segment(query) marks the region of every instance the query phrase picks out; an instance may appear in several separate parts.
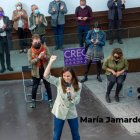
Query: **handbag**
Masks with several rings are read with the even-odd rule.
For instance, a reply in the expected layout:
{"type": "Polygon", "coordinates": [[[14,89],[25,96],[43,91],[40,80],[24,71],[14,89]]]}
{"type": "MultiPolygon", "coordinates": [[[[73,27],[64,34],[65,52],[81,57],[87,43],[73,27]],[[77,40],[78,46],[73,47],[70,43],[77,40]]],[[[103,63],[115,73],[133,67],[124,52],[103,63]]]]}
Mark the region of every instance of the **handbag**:
{"type": "Polygon", "coordinates": [[[53,27],[57,27],[57,22],[58,24],[57,19],[51,19],[51,26],[53,27]]]}

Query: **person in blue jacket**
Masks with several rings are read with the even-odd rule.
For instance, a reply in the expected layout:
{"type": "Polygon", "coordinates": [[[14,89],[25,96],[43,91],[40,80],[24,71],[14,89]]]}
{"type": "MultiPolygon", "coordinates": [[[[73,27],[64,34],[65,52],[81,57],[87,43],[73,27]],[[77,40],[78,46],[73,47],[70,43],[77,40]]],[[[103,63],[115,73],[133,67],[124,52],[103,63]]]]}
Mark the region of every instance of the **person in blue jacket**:
{"type": "Polygon", "coordinates": [[[105,33],[101,30],[100,24],[99,26],[98,22],[95,22],[93,29],[89,31],[86,37],[86,43],[88,47],[87,49],[86,56],[87,61],[86,70],[84,76],[84,78],[80,81],[83,82],[84,82],[88,80],[87,76],[93,60],[96,62],[97,68],[96,66],[97,74],[97,80],[100,82],[102,82],[102,80],[100,76],[102,68],[101,60],[104,58],[103,47],[104,46],[105,46],[106,37],[105,33]]]}

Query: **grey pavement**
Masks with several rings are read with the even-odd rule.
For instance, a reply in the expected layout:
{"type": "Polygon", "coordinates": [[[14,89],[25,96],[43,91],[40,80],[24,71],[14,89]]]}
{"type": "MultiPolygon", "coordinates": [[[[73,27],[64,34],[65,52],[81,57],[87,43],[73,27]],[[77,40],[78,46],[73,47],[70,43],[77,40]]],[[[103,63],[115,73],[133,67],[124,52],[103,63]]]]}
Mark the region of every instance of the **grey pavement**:
{"type": "Polygon", "coordinates": [[[91,75],[87,78],[89,79],[88,81],[84,83],[87,87],[92,93],[94,97],[100,101],[111,113],[114,117],[115,118],[133,118],[137,117],[139,118],[139,122],[135,123],[136,122],[124,123],[126,122],[120,123],[131,135],[133,135],[140,134],[140,99],[139,101],[137,97],[139,94],[138,94],[136,89],[139,87],[140,87],[140,74],[139,72],[137,73],[128,73],[126,80],[124,83],[124,93],[123,97],[121,92],[120,101],[119,103],[115,102],[114,96],[114,92],[113,90],[110,96],[111,96],[111,103],[106,103],[105,99],[106,89],[106,76],[104,75],[102,75],[103,82],[101,83],[97,81],[96,76],[91,76],[91,75]],[[133,94],[130,98],[130,96],[128,96],[128,90],[131,85],[133,89],[133,94]]]}
{"type": "MultiPolygon", "coordinates": [[[[0,139],[3,140],[52,140],[53,132],[53,116],[47,102],[46,101],[38,102],[36,109],[30,109],[29,104],[24,101],[24,95],[22,81],[18,80],[16,81],[0,81],[0,139]]],[[[99,117],[103,119],[107,117],[114,117],[110,111],[106,107],[95,95],[96,92],[92,93],[87,86],[83,85],[81,96],[81,100],[77,107],[78,114],[79,118],[79,128],[81,140],[106,140],[110,139],[115,140],[139,140],[140,134],[130,135],[128,131],[119,123],[100,123],[96,121],[87,123],[85,122],[81,122],[80,119],[82,117],[95,118],[99,117]]],[[[63,130],[61,140],[72,140],[71,135],[70,129],[67,122],[66,122],[63,130]]],[[[89,84],[91,81],[92,89],[97,90],[100,84],[99,85],[96,81],[94,76],[89,78],[89,84]],[[96,88],[95,88],[93,83],[97,83],[96,88]]],[[[56,88],[52,85],[53,101],[56,97],[56,88]]],[[[111,106],[115,105],[115,102],[110,105],[111,106]]],[[[102,100],[104,101],[103,95],[102,100]]]]}

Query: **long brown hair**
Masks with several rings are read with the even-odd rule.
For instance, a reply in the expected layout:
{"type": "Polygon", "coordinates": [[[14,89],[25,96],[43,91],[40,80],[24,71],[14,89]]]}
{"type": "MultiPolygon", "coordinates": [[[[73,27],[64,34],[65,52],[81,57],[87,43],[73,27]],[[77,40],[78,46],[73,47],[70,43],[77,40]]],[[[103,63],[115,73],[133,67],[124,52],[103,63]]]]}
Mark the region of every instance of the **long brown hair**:
{"type": "Polygon", "coordinates": [[[112,52],[112,56],[114,56],[115,53],[119,55],[121,58],[123,55],[123,53],[121,48],[114,48],[112,52]]]}
{"type": "Polygon", "coordinates": [[[80,89],[78,84],[78,80],[74,71],[71,67],[64,67],[62,70],[61,75],[62,79],[61,77],[61,82],[62,88],[64,93],[66,93],[66,83],[63,78],[63,74],[66,72],[70,72],[72,76],[72,78],[71,83],[74,89],[75,92],[76,90],[76,92],[80,89]]]}

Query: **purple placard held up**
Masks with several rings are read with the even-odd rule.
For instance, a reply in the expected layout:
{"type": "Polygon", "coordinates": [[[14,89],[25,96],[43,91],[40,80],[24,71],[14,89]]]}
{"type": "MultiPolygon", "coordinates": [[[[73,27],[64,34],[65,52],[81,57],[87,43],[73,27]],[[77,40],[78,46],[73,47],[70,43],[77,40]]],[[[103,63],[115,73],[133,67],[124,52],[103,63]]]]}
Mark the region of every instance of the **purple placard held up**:
{"type": "Polygon", "coordinates": [[[85,58],[85,54],[84,50],[86,49],[82,48],[70,48],[68,49],[64,49],[64,65],[67,66],[74,66],[81,65],[85,65],[87,62],[85,58]]]}

